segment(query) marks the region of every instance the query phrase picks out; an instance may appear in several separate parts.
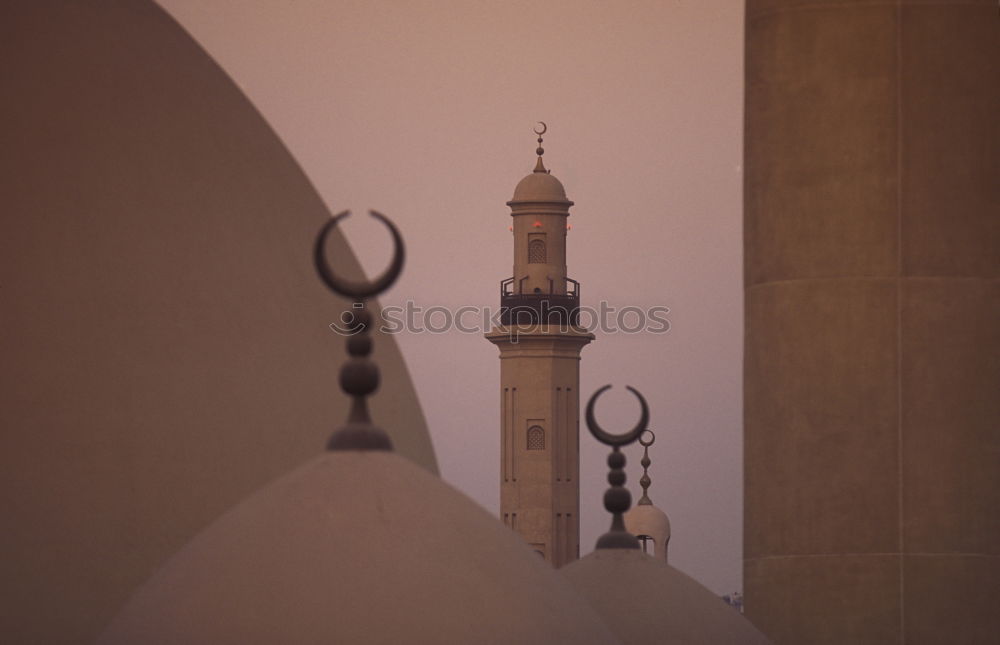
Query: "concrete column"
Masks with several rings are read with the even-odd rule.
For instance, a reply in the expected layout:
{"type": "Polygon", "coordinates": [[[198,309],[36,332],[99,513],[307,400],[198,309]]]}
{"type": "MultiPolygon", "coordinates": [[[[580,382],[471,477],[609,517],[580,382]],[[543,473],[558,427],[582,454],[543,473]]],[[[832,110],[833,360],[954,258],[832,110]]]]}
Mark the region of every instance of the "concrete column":
{"type": "Polygon", "coordinates": [[[996,2],[751,0],[747,3],[745,244],[746,316],[745,385],[745,604],[747,616],[778,644],[993,643],[1000,626],[993,598],[1000,572],[1000,113],[1000,21],[996,2]]]}

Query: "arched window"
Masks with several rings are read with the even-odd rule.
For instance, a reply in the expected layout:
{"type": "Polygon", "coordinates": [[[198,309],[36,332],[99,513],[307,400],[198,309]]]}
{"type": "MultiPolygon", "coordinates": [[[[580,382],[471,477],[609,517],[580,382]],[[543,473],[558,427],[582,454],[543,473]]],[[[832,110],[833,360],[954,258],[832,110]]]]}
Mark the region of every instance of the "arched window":
{"type": "Polygon", "coordinates": [[[528,263],[547,263],[545,240],[535,238],[529,241],[528,250],[528,263]]]}
{"type": "Polygon", "coordinates": [[[536,425],[529,428],[527,435],[527,450],[545,450],[545,436],[544,429],[541,427],[536,425]]]}
{"type": "Polygon", "coordinates": [[[638,535],[637,537],[640,542],[643,553],[650,555],[655,555],[655,540],[651,536],[645,535],[638,535]]]}

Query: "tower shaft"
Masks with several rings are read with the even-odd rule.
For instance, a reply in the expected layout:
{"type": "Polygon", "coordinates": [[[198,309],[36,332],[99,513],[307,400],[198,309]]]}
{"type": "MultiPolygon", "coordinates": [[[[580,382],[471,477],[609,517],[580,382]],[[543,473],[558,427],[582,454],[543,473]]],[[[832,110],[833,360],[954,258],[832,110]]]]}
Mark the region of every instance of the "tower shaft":
{"type": "Polygon", "coordinates": [[[579,364],[581,348],[593,339],[593,335],[576,329],[545,325],[527,327],[499,327],[486,337],[500,348],[501,364],[501,516],[505,524],[517,532],[543,557],[558,568],[579,556],[579,364]]]}

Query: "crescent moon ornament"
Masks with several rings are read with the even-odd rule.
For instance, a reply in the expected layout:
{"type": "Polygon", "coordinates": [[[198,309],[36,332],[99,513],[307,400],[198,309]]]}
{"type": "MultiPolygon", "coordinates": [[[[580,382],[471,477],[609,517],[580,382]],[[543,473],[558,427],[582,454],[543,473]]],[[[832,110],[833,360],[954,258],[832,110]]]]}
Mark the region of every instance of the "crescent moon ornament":
{"type": "Polygon", "coordinates": [[[385,216],[373,210],[369,214],[381,221],[390,231],[394,245],[393,257],[389,267],[374,281],[355,281],[336,276],[325,257],[327,236],[340,220],[350,215],[350,211],[344,211],[330,218],[318,233],[313,250],[315,267],[324,284],[334,292],[356,301],[352,307],[348,334],[337,328],[337,332],[347,335],[346,343],[349,359],[341,366],[340,385],[343,392],[353,398],[346,423],[338,428],[328,440],[327,449],[333,451],[362,450],[393,451],[393,443],[386,432],[372,423],[366,399],[378,389],[380,378],[378,365],[369,358],[372,352],[372,340],[370,336],[371,315],[365,308],[364,300],[388,289],[400,275],[404,262],[405,252],[402,239],[395,225],[385,216]]]}
{"type": "Polygon", "coordinates": [[[350,211],[346,210],[332,217],[319,231],[314,247],[314,261],[318,274],[328,288],[340,295],[359,301],[376,295],[386,290],[395,282],[402,270],[405,257],[405,248],[399,232],[390,219],[371,209],[369,214],[382,222],[390,231],[394,245],[394,254],[390,265],[381,276],[372,281],[356,281],[343,278],[336,275],[327,261],[325,253],[325,242],[330,232],[340,220],[350,215],[350,211]]]}
{"type": "Polygon", "coordinates": [[[627,445],[635,441],[646,429],[649,419],[649,413],[647,404],[643,396],[635,389],[630,386],[625,387],[637,397],[641,407],[641,415],[639,421],[630,431],[617,435],[609,433],[602,429],[597,422],[594,415],[595,402],[602,393],[611,388],[610,384],[599,388],[589,399],[586,410],[586,423],[593,436],[606,445],[617,447],[627,445]]]}
{"type": "Polygon", "coordinates": [[[604,492],[604,508],[613,515],[610,530],[598,538],[595,548],[600,549],[640,549],[639,540],[627,531],[622,515],[631,507],[631,494],[624,486],[626,479],[625,471],[626,457],[620,448],[635,441],[646,429],[649,418],[648,407],[644,398],[639,392],[630,386],[625,387],[637,397],[641,406],[641,418],[632,430],[618,435],[610,434],[599,427],[594,416],[594,406],[598,397],[612,385],[605,385],[594,393],[588,401],[586,412],[586,423],[592,434],[601,442],[613,448],[606,462],[609,466],[608,483],[612,486],[604,492]]]}
{"type": "Polygon", "coordinates": [[[540,124],[542,129],[541,128],[541,132],[536,126],[533,130],[536,134],[540,136],[544,135],[547,131],[547,126],[545,122],[539,121],[538,124],[540,124]]]}

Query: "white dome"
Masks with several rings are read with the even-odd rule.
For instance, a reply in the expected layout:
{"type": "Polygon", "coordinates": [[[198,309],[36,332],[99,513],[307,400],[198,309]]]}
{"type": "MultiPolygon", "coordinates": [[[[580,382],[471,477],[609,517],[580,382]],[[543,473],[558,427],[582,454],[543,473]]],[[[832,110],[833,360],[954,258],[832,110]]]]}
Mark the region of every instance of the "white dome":
{"type": "Polygon", "coordinates": [[[658,558],[667,560],[667,549],[671,533],[670,523],[667,515],[662,510],[651,504],[644,504],[640,503],[626,512],[623,517],[626,531],[642,539],[641,535],[652,539],[655,545],[653,555],[658,558]]]}
{"type": "Polygon", "coordinates": [[[178,552],[129,602],[98,642],[105,644],[233,644],[366,643],[609,644],[618,642],[580,596],[514,534],[472,501],[408,460],[390,452],[327,452],[279,479],[232,509],[178,552]]]}
{"type": "Polygon", "coordinates": [[[696,645],[770,645],[770,641],[738,612],[696,581],[664,561],[644,554],[635,549],[598,549],[588,556],[561,569],[560,574],[570,581],[591,603],[615,634],[627,645],[664,645],[673,644],[696,645]]]}

